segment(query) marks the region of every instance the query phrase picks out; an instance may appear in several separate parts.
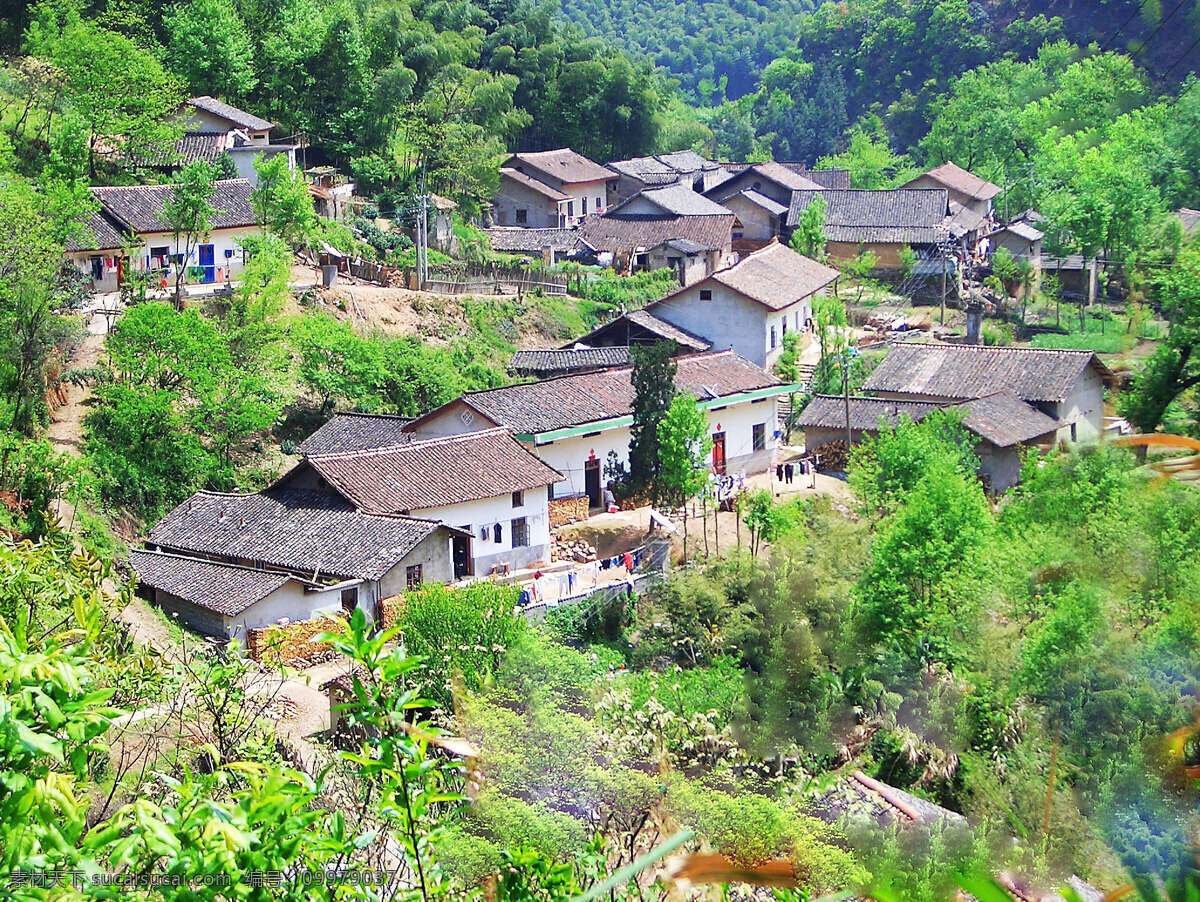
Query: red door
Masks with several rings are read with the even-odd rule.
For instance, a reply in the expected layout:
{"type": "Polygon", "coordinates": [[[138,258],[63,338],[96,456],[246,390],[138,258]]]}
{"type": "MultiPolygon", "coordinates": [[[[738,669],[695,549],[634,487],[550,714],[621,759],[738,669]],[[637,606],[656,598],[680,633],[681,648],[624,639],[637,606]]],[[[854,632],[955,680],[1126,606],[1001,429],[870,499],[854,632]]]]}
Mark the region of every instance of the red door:
{"type": "Polygon", "coordinates": [[[719,475],[725,475],[726,471],[726,457],[725,434],[724,432],[713,433],[712,440],[712,462],[713,470],[719,475]]]}

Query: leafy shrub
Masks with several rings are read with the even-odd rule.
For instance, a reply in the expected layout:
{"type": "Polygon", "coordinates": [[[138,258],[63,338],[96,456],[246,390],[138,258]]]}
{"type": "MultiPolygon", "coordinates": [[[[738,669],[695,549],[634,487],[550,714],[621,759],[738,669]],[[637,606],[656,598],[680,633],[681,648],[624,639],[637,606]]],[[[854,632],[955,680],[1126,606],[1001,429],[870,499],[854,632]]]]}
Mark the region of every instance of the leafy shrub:
{"type": "Polygon", "coordinates": [[[519,593],[518,587],[479,582],[458,589],[439,584],[426,584],[405,595],[405,609],[400,619],[405,645],[409,653],[424,658],[428,690],[435,699],[450,700],[454,680],[460,677],[467,690],[478,690],[488,676],[497,671],[504,652],[525,629],[525,619],[514,613],[519,593]]]}

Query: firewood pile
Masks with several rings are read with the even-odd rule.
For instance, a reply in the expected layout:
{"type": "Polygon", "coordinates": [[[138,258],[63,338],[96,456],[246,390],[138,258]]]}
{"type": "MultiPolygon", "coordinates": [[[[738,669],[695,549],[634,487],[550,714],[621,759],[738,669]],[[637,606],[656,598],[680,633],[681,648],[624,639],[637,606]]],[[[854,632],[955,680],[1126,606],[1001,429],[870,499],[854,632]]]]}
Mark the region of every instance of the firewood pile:
{"type": "Polygon", "coordinates": [[[583,563],[596,559],[596,548],[585,541],[570,541],[553,538],[551,552],[551,561],[567,561],[579,563],[583,563]]]}
{"type": "Polygon", "coordinates": [[[317,641],[316,637],[325,632],[346,633],[348,623],[344,617],[319,617],[314,619],[256,629],[248,629],[246,635],[246,650],[251,659],[271,665],[281,664],[294,667],[308,666],[332,660],[338,655],[329,644],[317,641]]]}
{"type": "Polygon", "coordinates": [[[849,462],[849,446],[845,440],[836,440],[825,443],[815,450],[818,457],[818,469],[823,471],[828,470],[845,470],[849,462]]]}

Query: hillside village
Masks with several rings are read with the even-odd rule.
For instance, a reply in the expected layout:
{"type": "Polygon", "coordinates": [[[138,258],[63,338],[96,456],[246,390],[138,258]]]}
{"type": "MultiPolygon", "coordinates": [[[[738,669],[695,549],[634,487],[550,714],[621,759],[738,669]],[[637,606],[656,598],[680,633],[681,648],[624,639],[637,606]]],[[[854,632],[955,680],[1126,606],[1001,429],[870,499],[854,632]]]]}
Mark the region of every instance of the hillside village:
{"type": "Polygon", "coordinates": [[[957,72],[927,109],[927,136],[902,146],[903,115],[863,112],[825,151],[798,156],[800,124],[758,135],[768,106],[813,101],[812,65],[796,54],[770,62],[757,95],[691,103],[666,76],[591,40],[565,52],[577,34],[547,11],[336,4],[274,12],[232,0],[187,5],[39,3],[3,17],[0,93],[0,297],[4,443],[0,463],[0,887],[14,898],[536,900],[963,900],[1191,900],[1197,891],[1200,652],[1200,248],[1189,130],[1191,82],[1153,99],[1132,55],[1051,39],[957,72]],[[962,124],[999,70],[1012,94],[978,142],[962,124]],[[605,112],[598,136],[563,99],[605,112]],[[734,141],[736,111],[754,123],[750,141],[734,141]]]}

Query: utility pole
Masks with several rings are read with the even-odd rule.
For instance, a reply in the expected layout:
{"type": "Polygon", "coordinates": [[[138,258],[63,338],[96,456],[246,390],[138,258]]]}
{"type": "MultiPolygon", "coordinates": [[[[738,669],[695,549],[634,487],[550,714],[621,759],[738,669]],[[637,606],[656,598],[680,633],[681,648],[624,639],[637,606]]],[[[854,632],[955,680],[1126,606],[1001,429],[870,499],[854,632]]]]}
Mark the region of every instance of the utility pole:
{"type": "Polygon", "coordinates": [[[947,256],[943,247],[940,254],[941,258],[941,280],[940,303],[940,323],[944,325],[945,321],[945,307],[947,284],[947,256]]]}
{"type": "Polygon", "coordinates": [[[849,347],[844,350],[843,365],[843,377],[844,405],[846,428],[847,456],[849,455],[852,444],[852,436],[850,412],[849,391],[849,375],[851,359],[849,347]]]}
{"type": "Polygon", "coordinates": [[[418,290],[425,290],[428,279],[428,259],[427,255],[428,241],[428,225],[427,216],[428,196],[426,192],[425,175],[423,170],[421,182],[421,193],[419,199],[419,209],[417,215],[415,232],[417,237],[416,246],[416,262],[418,290]]]}

